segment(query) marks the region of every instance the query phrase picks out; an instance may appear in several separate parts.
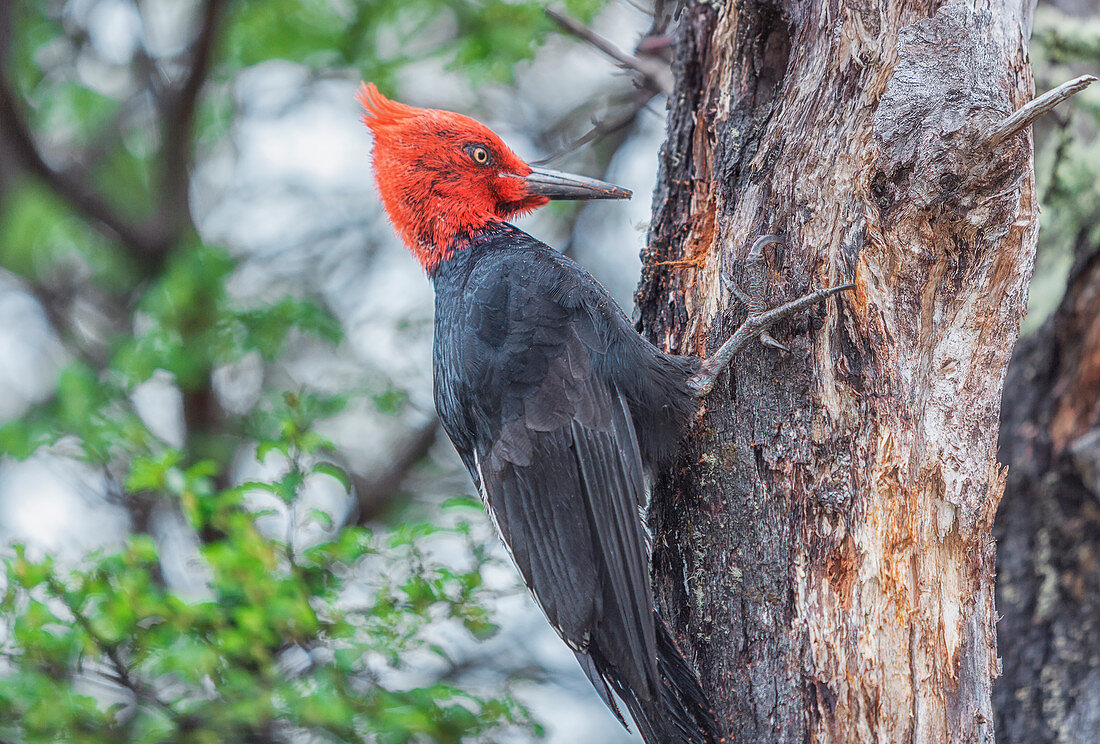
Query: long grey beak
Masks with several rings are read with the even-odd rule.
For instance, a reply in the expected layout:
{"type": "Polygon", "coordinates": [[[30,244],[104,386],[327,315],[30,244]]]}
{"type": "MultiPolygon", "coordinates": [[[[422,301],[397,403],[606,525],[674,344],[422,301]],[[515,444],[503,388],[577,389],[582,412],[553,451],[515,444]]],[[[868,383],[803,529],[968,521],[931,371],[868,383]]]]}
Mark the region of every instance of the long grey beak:
{"type": "Polygon", "coordinates": [[[536,168],[524,179],[529,189],[531,195],[542,196],[556,200],[619,199],[629,199],[633,195],[630,190],[598,180],[551,170],[536,168]]]}

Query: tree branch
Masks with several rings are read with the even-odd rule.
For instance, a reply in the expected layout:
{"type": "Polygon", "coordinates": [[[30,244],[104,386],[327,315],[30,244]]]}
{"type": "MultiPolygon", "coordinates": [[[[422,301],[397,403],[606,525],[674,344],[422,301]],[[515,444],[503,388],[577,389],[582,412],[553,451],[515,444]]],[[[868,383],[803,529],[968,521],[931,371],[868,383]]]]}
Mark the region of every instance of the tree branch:
{"type": "Polygon", "coordinates": [[[1006,118],[986,136],[986,146],[995,147],[1012,135],[1023,129],[1067,99],[1083,90],[1098,79],[1094,76],[1086,74],[1066,82],[1034,99],[1006,118]]]}
{"type": "Polygon", "coordinates": [[[50,166],[45,160],[35,143],[21,111],[14,92],[0,68],[0,134],[6,141],[20,168],[36,176],[111,239],[116,240],[142,256],[157,252],[162,242],[160,237],[122,217],[95,191],[74,174],[60,171],[50,166]]]}
{"type": "Polygon", "coordinates": [[[667,96],[671,95],[673,87],[672,74],[668,66],[651,59],[640,58],[634,55],[625,53],[609,41],[578,21],[552,8],[545,8],[546,15],[568,33],[590,44],[616,62],[621,68],[638,73],[644,86],[656,93],[661,93],[667,96]]]}
{"type": "MultiPolygon", "coordinates": [[[[17,95],[0,69],[0,133],[15,157],[18,167],[36,176],[102,232],[131,250],[137,258],[159,261],[190,222],[188,193],[191,150],[191,132],[199,93],[209,73],[218,25],[225,0],[206,0],[203,7],[199,29],[191,50],[191,63],[180,85],[166,95],[161,110],[164,142],[160,160],[161,184],[162,188],[156,227],[140,224],[123,216],[78,174],[53,168],[48,164],[37,146],[24,116],[17,95]]],[[[0,68],[7,62],[0,58],[0,68]]]]}
{"type": "Polygon", "coordinates": [[[179,87],[167,93],[162,109],[163,127],[163,149],[161,155],[161,174],[162,196],[159,210],[162,221],[168,225],[171,232],[178,233],[190,220],[189,191],[189,169],[191,160],[192,130],[199,94],[209,74],[219,22],[225,0],[207,0],[203,4],[199,28],[191,49],[191,64],[179,87]]]}
{"type": "Polygon", "coordinates": [[[382,506],[391,499],[414,465],[425,456],[437,439],[440,426],[438,418],[433,416],[432,420],[416,430],[394,455],[389,468],[372,478],[367,478],[354,474],[352,476],[357,505],[357,513],[353,523],[362,525],[377,516],[382,506]]]}
{"type": "MultiPolygon", "coordinates": [[[[533,161],[532,164],[539,165],[547,164],[596,140],[621,131],[631,126],[656,94],[647,89],[635,91],[624,112],[620,115],[610,119],[592,120],[592,126],[584,134],[562,146],[546,157],[533,161]]],[[[619,145],[615,145],[612,149],[617,150],[619,145]]]]}

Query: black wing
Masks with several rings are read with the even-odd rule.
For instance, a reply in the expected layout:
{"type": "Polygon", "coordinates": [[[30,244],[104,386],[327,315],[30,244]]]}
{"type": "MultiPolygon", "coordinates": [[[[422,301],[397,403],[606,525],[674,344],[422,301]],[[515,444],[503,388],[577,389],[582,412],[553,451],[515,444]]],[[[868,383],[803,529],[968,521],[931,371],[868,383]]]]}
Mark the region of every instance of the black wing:
{"type": "Polygon", "coordinates": [[[477,451],[478,473],[488,504],[524,578],[553,625],[574,650],[586,650],[594,634],[613,629],[623,648],[603,650],[620,664],[628,663],[621,671],[642,690],[647,679],[655,679],[656,642],[652,616],[653,600],[648,580],[647,555],[637,506],[645,496],[643,470],[633,427],[621,396],[592,375],[589,360],[575,335],[551,362],[545,378],[523,398],[523,415],[502,425],[498,436],[477,451]]]}
{"type": "MultiPolygon", "coordinates": [[[[437,399],[444,425],[473,475],[525,581],[558,633],[582,657],[592,648],[613,664],[622,682],[643,701],[659,695],[652,593],[648,579],[648,556],[638,507],[644,502],[644,471],[638,441],[624,394],[601,374],[600,354],[606,352],[606,322],[585,286],[570,283],[569,266],[551,258],[533,263],[529,255],[522,261],[482,261],[463,289],[461,306],[448,309],[465,315],[462,329],[443,342],[459,348],[463,362],[452,366],[437,353],[437,376],[452,374],[463,382],[437,380],[437,399]]],[[[582,659],[582,665],[607,703],[614,709],[604,680],[582,659]]]]}

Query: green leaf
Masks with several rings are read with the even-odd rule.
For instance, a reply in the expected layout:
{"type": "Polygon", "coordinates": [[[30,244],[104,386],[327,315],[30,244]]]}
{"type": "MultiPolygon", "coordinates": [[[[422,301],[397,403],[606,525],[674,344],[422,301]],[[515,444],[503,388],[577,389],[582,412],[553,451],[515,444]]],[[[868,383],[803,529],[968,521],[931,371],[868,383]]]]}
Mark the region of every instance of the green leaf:
{"type": "Polygon", "coordinates": [[[461,494],[447,498],[442,502],[441,507],[446,510],[457,509],[472,509],[484,512],[484,506],[479,498],[466,494],[461,494]]]}
{"type": "Polygon", "coordinates": [[[48,276],[63,264],[75,262],[87,268],[100,286],[110,290],[117,290],[131,287],[136,278],[134,267],[118,246],[107,240],[72,211],[71,207],[38,182],[23,180],[17,189],[11,190],[0,203],[0,266],[35,281],[48,276]]]}
{"type": "Polygon", "coordinates": [[[352,483],[349,474],[342,467],[330,462],[321,461],[316,463],[312,468],[312,472],[327,475],[337,480],[344,488],[349,495],[352,491],[352,483]]]}
{"type": "Polygon", "coordinates": [[[380,412],[386,415],[394,416],[402,412],[407,404],[408,400],[408,392],[395,388],[390,388],[385,391],[372,396],[375,405],[380,412]]]}
{"type": "Polygon", "coordinates": [[[324,529],[329,530],[333,529],[334,525],[334,522],[331,516],[325,511],[318,509],[311,509],[308,514],[308,519],[316,522],[321,525],[324,529]]]}
{"type": "Polygon", "coordinates": [[[126,490],[131,492],[152,491],[157,491],[165,488],[167,472],[180,462],[184,454],[178,450],[169,448],[156,455],[136,457],[131,463],[130,471],[124,483],[126,490]]]}

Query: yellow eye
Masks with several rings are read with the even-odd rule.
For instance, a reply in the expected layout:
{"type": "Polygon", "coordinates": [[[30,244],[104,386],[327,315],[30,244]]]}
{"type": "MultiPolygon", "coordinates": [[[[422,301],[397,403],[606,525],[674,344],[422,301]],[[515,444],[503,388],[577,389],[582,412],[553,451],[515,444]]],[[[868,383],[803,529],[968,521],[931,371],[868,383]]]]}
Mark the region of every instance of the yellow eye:
{"type": "Polygon", "coordinates": [[[471,149],[470,154],[475,163],[483,166],[489,162],[489,152],[483,147],[478,146],[471,149]]]}

